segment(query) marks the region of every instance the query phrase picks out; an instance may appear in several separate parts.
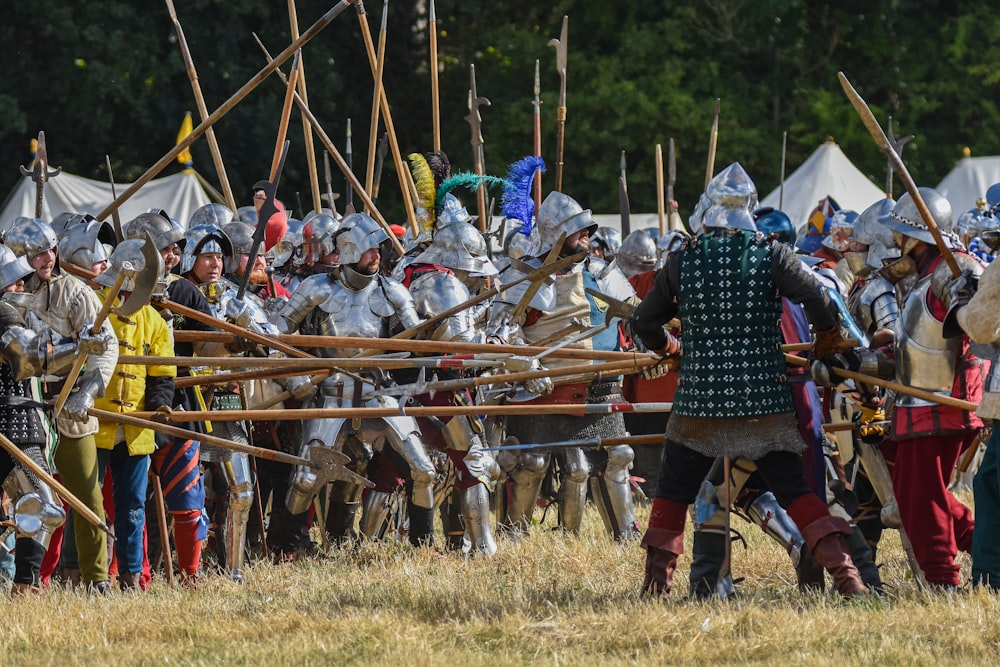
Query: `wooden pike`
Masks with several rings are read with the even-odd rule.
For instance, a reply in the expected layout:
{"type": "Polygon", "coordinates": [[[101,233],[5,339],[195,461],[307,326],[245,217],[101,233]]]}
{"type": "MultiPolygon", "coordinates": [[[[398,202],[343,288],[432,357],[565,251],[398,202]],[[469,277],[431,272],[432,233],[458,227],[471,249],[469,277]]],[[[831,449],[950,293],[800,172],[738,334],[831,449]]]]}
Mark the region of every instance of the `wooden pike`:
{"type": "Polygon", "coordinates": [[[341,0],[329,10],[296,40],[287,47],[272,61],[256,74],[205,120],[192,130],[190,134],[179,142],[144,173],[113,202],[95,217],[100,220],[106,219],[128,199],[172,162],[181,152],[192,144],[258,86],[275,70],[298,50],[312,39],[341,13],[358,0],[341,0]]]}
{"type": "Polygon", "coordinates": [[[269,172],[269,181],[276,186],[276,180],[280,174],[279,169],[281,158],[287,135],[293,101],[299,77],[301,58],[301,51],[297,51],[295,55],[289,76],[280,117],[275,147],[269,172]]]}
{"type": "Polygon", "coordinates": [[[430,65],[432,100],[432,119],[433,149],[436,153],[441,151],[440,106],[439,74],[438,67],[437,23],[435,1],[429,0],[429,31],[430,65]]]}
{"type": "MultiPolygon", "coordinates": [[[[302,114],[302,123],[307,165],[309,172],[314,211],[318,214],[323,208],[320,190],[320,183],[314,142],[312,134],[312,129],[304,114],[302,114]]],[[[288,0],[288,10],[292,40],[296,40],[300,35],[295,0],[288,0]]],[[[308,97],[304,64],[300,62],[299,70],[298,93],[308,105],[308,97]]],[[[334,207],[332,199],[329,207],[332,211],[334,207]]]]}
{"type": "MultiPolygon", "coordinates": [[[[178,411],[167,416],[171,423],[205,421],[226,422],[247,420],[258,421],[290,421],[320,419],[380,419],[390,417],[408,416],[415,417],[474,415],[500,416],[505,415],[540,415],[559,414],[579,416],[590,414],[665,412],[672,410],[672,403],[611,403],[603,404],[490,405],[473,405],[366,408],[317,408],[261,410],[205,411],[178,411]]],[[[304,464],[309,460],[270,450],[261,450],[297,460],[289,461],[284,458],[274,458],[274,460],[304,464]]],[[[148,418],[154,416],[152,412],[133,413],[139,421],[148,422],[148,418]]],[[[123,417],[117,413],[107,413],[109,419],[123,417]]],[[[163,425],[155,423],[147,428],[156,428],[163,425]]]]}
{"type": "MultiPolygon", "coordinates": [[[[274,372],[312,372],[320,370],[338,370],[342,368],[365,369],[379,368],[383,370],[413,368],[467,369],[500,366],[503,358],[510,355],[499,354],[474,357],[466,356],[403,358],[382,357],[324,358],[296,359],[276,357],[218,357],[180,356],[172,357],[137,355],[123,355],[119,357],[119,365],[166,365],[180,367],[206,367],[214,369],[246,369],[270,370],[274,372]]],[[[206,377],[220,382],[236,380],[236,373],[206,377]]],[[[646,358],[640,358],[636,361],[615,362],[642,365],[646,358]]]]}
{"type": "Polygon", "coordinates": [[[379,122],[379,116],[380,104],[383,92],[383,80],[387,27],[388,0],[383,0],[383,9],[376,60],[376,67],[374,75],[374,88],[370,118],[368,150],[368,157],[366,167],[365,189],[370,197],[374,197],[374,181],[379,122]]]}
{"type": "MultiPolygon", "coordinates": [[[[403,159],[396,134],[387,97],[383,88],[380,98],[381,112],[389,138],[390,147],[401,188],[405,210],[412,231],[415,237],[419,231],[413,199],[411,194],[410,171],[403,159]]],[[[377,65],[374,45],[363,2],[355,1],[356,9],[372,74],[376,74],[377,65]]],[[[394,235],[390,233],[390,239],[395,239],[394,235]]],[[[399,249],[401,256],[403,251],[399,249]]]]}
{"type": "MultiPolygon", "coordinates": [[[[535,63],[534,94],[534,99],[533,103],[534,111],[534,155],[540,158],[542,154],[541,139],[541,114],[540,83],[540,61],[536,59],[535,63]]],[[[535,205],[535,211],[537,212],[541,206],[542,196],[542,181],[540,170],[535,172],[533,187],[533,193],[535,205]]]]}
{"type": "MultiPolygon", "coordinates": [[[[165,0],[169,15],[174,25],[188,77],[191,84],[199,116],[202,122],[208,119],[209,115],[200,84],[199,77],[192,58],[183,29],[177,16],[173,0],[165,0]]],[[[213,128],[209,127],[205,132],[213,162],[219,179],[226,205],[233,211],[237,211],[237,204],[235,200],[221,154],[220,148],[213,128]]]]}
{"type": "Polygon", "coordinates": [[[0,432],[0,446],[15,460],[48,485],[88,522],[104,531],[107,535],[112,535],[111,529],[100,517],[36,462],[27,455],[4,435],[0,432]]]}
{"type": "Polygon", "coordinates": [[[913,200],[928,229],[931,233],[942,256],[955,277],[962,272],[950,248],[946,243],[934,219],[922,197],[916,184],[895,148],[884,133],[867,104],[854,88],[843,72],[838,72],[838,77],[845,93],[878,147],[888,158],[913,200]]]}
{"type": "Polygon", "coordinates": [[[783,131],[783,135],[781,157],[780,179],[779,192],[779,204],[778,209],[783,211],[783,199],[786,165],[787,131],[783,131]]]}
{"type": "MultiPolygon", "coordinates": [[[[323,128],[300,95],[296,93],[293,98],[316,133],[327,152],[334,160],[352,187],[353,192],[357,193],[367,207],[371,208],[371,216],[385,229],[394,248],[401,256],[405,251],[399,241],[391,231],[389,224],[377,208],[344,159],[342,155],[323,128]]],[[[258,37],[254,36],[269,63],[273,61],[269,53],[258,37]]],[[[273,70],[287,87],[288,82],[283,72],[276,68],[273,70]]]]}
{"type": "Polygon", "coordinates": [[[666,231],[665,207],[664,196],[664,177],[662,147],[660,143],[655,145],[655,153],[656,183],[658,221],[659,231],[661,237],[666,231]]]}
{"type": "Polygon", "coordinates": [[[160,479],[159,474],[152,474],[153,488],[153,493],[155,500],[158,524],[161,537],[161,552],[163,556],[167,584],[172,587],[174,584],[174,578],[172,556],[170,545],[170,539],[167,521],[164,496],[160,479]]]}
{"type": "Polygon", "coordinates": [[[837,368],[830,368],[832,372],[844,378],[882,387],[903,394],[968,411],[974,411],[978,408],[978,404],[973,402],[942,395],[908,386],[889,380],[885,380],[853,371],[837,368]]]}
{"type": "MultiPolygon", "coordinates": [[[[299,347],[320,348],[347,348],[381,350],[406,351],[417,353],[459,354],[505,354],[529,356],[549,351],[549,348],[534,346],[464,343],[459,342],[381,338],[372,338],[294,334],[282,334],[276,337],[269,337],[271,341],[276,341],[299,347]]],[[[551,352],[548,356],[554,358],[575,359],[595,361],[625,361],[635,359],[655,358],[650,354],[579,349],[575,348],[563,348],[551,352]]],[[[174,331],[175,341],[192,342],[231,342],[238,334],[247,337],[245,329],[239,334],[224,332],[202,332],[174,331]]]]}

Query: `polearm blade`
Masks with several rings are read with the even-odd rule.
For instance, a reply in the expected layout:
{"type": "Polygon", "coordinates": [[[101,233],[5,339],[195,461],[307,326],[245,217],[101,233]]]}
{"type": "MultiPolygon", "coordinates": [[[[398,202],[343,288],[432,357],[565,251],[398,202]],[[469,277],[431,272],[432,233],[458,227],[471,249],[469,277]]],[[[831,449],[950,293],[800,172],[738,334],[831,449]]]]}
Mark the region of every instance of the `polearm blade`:
{"type": "Polygon", "coordinates": [[[845,93],[878,147],[884,152],[900,177],[906,189],[910,194],[928,229],[931,233],[942,255],[953,275],[957,276],[961,272],[951,250],[945,242],[932,215],[922,197],[916,184],[902,160],[878,123],[867,104],[854,88],[843,72],[838,72],[838,77],[845,93]]]}
{"type": "MultiPolygon", "coordinates": [[[[902,159],[902,155],[905,144],[915,139],[914,135],[909,135],[898,140],[894,136],[892,116],[888,116],[887,125],[887,136],[890,144],[896,152],[898,156],[902,159]]],[[[894,168],[891,160],[887,160],[887,168],[886,197],[891,199],[893,196],[893,178],[894,168]]]]}
{"type": "Polygon", "coordinates": [[[332,174],[329,159],[329,152],[324,150],[324,175],[326,191],[325,196],[327,200],[328,209],[336,213],[336,208],[335,203],[336,196],[333,191],[332,184],[332,174]]]}
{"type": "Polygon", "coordinates": [[[311,40],[335,18],[358,0],[341,0],[328,11],[269,63],[256,74],[205,120],[192,130],[190,134],[181,140],[143,174],[110,205],[95,216],[98,220],[105,219],[174,160],[184,150],[192,144],[266,79],[273,72],[299,49],[311,40]]]}
{"type": "Polygon", "coordinates": [[[554,47],[556,51],[556,64],[560,79],[560,93],[559,106],[557,110],[557,155],[555,179],[555,190],[561,192],[563,175],[565,127],[567,112],[567,56],[568,34],[568,14],[563,19],[561,33],[558,39],[554,38],[549,41],[548,45],[554,47]]]}
{"type": "MultiPolygon", "coordinates": [[[[169,15],[174,25],[186,71],[191,84],[199,116],[202,122],[208,119],[209,115],[196,69],[186,39],[183,29],[180,23],[172,0],[165,0],[169,15]]],[[[221,151],[213,128],[209,127],[206,131],[206,136],[215,169],[219,178],[226,205],[233,211],[238,210],[225,167],[222,160],[221,151]]]]}
{"type": "Polygon", "coordinates": [[[662,148],[661,144],[656,144],[655,150],[656,188],[658,222],[659,232],[662,237],[666,230],[664,195],[664,177],[662,148]]]}
{"type": "MultiPolygon", "coordinates": [[[[483,143],[480,108],[484,106],[491,106],[490,100],[479,96],[477,90],[474,64],[470,64],[469,114],[464,118],[470,126],[474,168],[476,174],[481,177],[485,174],[483,143]]],[[[490,226],[487,220],[486,191],[484,182],[480,181],[477,191],[477,204],[479,217],[478,225],[481,232],[486,233],[490,226]]]]}
{"type": "Polygon", "coordinates": [[[622,237],[628,236],[631,231],[630,224],[630,207],[627,186],[627,170],[626,155],[625,150],[621,151],[620,164],[619,191],[620,215],[622,237]]]}
{"type": "Polygon", "coordinates": [[[372,195],[372,200],[377,201],[379,193],[385,161],[389,148],[387,132],[383,132],[377,146],[376,153],[376,163],[375,178],[372,195]]]}
{"type": "Polygon", "coordinates": [[[705,189],[707,190],[708,185],[714,175],[714,170],[716,155],[721,99],[717,98],[715,102],[715,108],[709,143],[707,162],[705,184],[705,189]]]}
{"type": "Polygon", "coordinates": [[[35,214],[36,219],[44,219],[44,190],[47,180],[61,174],[62,166],[50,171],[48,167],[48,161],[45,143],[44,131],[40,131],[37,140],[34,160],[31,170],[20,165],[20,171],[23,176],[30,176],[36,185],[35,214]]]}
{"type": "Polygon", "coordinates": [[[441,152],[440,111],[440,98],[438,72],[437,18],[434,0],[430,0],[429,9],[429,31],[430,53],[430,63],[432,98],[432,118],[433,146],[435,152],[441,152]]]}
{"type": "MultiPolygon", "coordinates": [[[[536,58],[535,66],[534,89],[533,87],[534,99],[533,103],[534,111],[534,155],[539,158],[542,154],[541,143],[541,116],[540,81],[540,61],[536,58]]],[[[537,170],[534,177],[533,189],[534,193],[535,211],[537,212],[541,205],[542,195],[542,181],[541,170],[537,170]]]]}
{"type": "MultiPolygon", "coordinates": [[[[352,120],[348,116],[346,126],[345,147],[344,156],[349,170],[353,173],[352,127],[352,120]]],[[[346,198],[345,207],[345,216],[356,212],[353,200],[353,191],[350,178],[345,178],[345,194],[346,198]]]]}
{"type": "MultiPolygon", "coordinates": [[[[116,209],[112,214],[114,230],[117,242],[120,243],[124,240],[124,236],[120,219],[119,213],[116,209]]],[[[116,189],[110,157],[109,155],[106,155],[106,165],[108,173],[109,182],[111,189],[113,199],[117,198],[116,189]]]]}
{"type": "Polygon", "coordinates": [[[779,204],[778,209],[783,211],[783,197],[786,168],[786,157],[787,135],[787,131],[783,131],[783,135],[781,155],[780,180],[779,187],[779,204]]]}
{"type": "MultiPolygon", "coordinates": [[[[285,140],[280,153],[276,156],[279,160],[273,167],[271,180],[265,183],[264,188],[266,196],[258,214],[259,218],[253,234],[250,251],[246,266],[253,267],[259,254],[264,240],[267,222],[278,210],[275,200],[277,183],[284,166],[290,142],[285,140]]],[[[252,271],[248,269],[244,273],[237,295],[237,300],[243,300],[249,284],[249,279],[252,271]]],[[[293,90],[293,86],[289,85],[289,90],[293,90]]]]}

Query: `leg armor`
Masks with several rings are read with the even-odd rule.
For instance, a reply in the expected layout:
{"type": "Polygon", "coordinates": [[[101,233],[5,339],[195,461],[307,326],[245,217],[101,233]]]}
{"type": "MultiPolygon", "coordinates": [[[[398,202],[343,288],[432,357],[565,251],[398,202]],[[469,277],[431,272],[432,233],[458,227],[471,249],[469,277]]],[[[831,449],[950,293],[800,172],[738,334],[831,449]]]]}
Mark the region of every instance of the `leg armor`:
{"type": "Polygon", "coordinates": [[[512,456],[509,452],[503,452],[499,462],[508,475],[506,492],[507,504],[506,517],[501,517],[501,521],[527,532],[532,520],[532,515],[548,466],[549,458],[547,454],[527,452],[512,456]]]}
{"type": "Polygon", "coordinates": [[[471,545],[471,552],[492,555],[496,553],[497,546],[494,540],[490,523],[489,502],[489,490],[482,484],[478,484],[460,491],[460,506],[462,515],[465,522],[466,535],[471,545]]]}
{"type": "Polygon", "coordinates": [[[433,485],[437,474],[436,468],[428,455],[418,432],[414,431],[401,439],[393,437],[389,438],[391,444],[394,450],[402,457],[409,467],[413,488],[410,497],[410,503],[423,508],[432,509],[434,505],[433,485]]]}
{"type": "Polygon", "coordinates": [[[229,508],[226,519],[225,547],[226,551],[226,563],[229,574],[234,580],[242,581],[242,571],[244,560],[247,525],[254,497],[252,477],[250,471],[248,454],[233,452],[229,460],[221,463],[229,489],[229,508]]]}
{"type": "Polygon", "coordinates": [[[587,487],[587,482],[590,472],[590,465],[583,450],[575,447],[565,449],[559,453],[561,468],[561,480],[559,508],[559,517],[560,525],[565,529],[574,533],[579,533],[580,528],[586,503],[587,487]]]}
{"type": "Polygon", "coordinates": [[[362,513],[360,531],[363,536],[368,539],[378,539],[381,535],[389,514],[390,508],[391,493],[374,491],[370,489],[364,495],[362,502],[362,513]]]}
{"type": "Polygon", "coordinates": [[[602,474],[590,478],[591,492],[607,531],[615,540],[632,538],[637,532],[636,520],[634,515],[632,494],[629,482],[629,472],[634,456],[632,448],[626,445],[610,447],[607,451],[607,461],[602,474]]]}
{"type": "MultiPolygon", "coordinates": [[[[30,537],[47,549],[53,532],[66,521],[66,515],[60,502],[56,500],[49,485],[17,464],[3,485],[11,498],[15,500],[13,521],[20,536],[30,537]]],[[[39,448],[30,448],[29,454],[32,450],[37,453],[33,458],[41,459],[39,448]]]]}
{"type": "Polygon", "coordinates": [[[822,569],[814,562],[796,525],[777,501],[773,493],[769,491],[757,497],[746,509],[748,517],[766,533],[777,541],[788,553],[796,570],[798,582],[801,588],[817,587],[822,590],[824,583],[822,569]]]}

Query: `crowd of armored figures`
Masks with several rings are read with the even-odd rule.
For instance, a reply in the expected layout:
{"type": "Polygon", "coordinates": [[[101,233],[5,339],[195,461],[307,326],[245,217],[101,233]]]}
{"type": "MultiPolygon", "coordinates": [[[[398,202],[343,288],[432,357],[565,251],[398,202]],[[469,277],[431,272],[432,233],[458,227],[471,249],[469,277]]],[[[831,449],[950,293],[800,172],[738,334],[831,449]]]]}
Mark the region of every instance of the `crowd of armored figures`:
{"type": "Polygon", "coordinates": [[[551,523],[574,538],[589,504],[597,509],[609,538],[645,550],[645,572],[636,574],[636,591],[651,597],[670,593],[689,515],[695,518],[689,595],[726,597],[735,591],[729,565],[732,511],[761,528],[786,548],[800,586],[824,590],[827,572],[838,595],[884,595],[877,556],[882,529],[898,529],[916,585],[943,592],[963,587],[958,551],[972,554],[971,585],[1000,586],[1000,467],[988,424],[1000,408],[994,344],[1000,340],[1000,284],[992,260],[999,243],[1000,183],[957,217],[945,198],[930,188],[875,202],[861,213],[821,205],[800,231],[782,211],[758,208],[755,184],[737,162],[713,177],[686,223],[622,234],[598,224],[574,197],[553,190],[536,209],[529,192],[538,160],[517,163],[503,185],[504,222],[498,231],[469,214],[459,200],[443,154],[426,154],[435,192],[409,231],[360,212],[324,209],[293,219],[264,182],[254,187],[252,207],[206,205],[182,222],[157,208],[115,225],[78,213],[1,221],[2,469],[6,492],[3,567],[16,596],[63,584],[93,593],[146,590],[157,577],[195,587],[208,575],[242,581],[255,557],[289,563],[369,541],[402,540],[452,556],[485,558],[551,523]],[[976,516],[950,492],[953,479],[967,484],[972,474],[976,516]],[[636,522],[635,504],[651,505],[647,526],[636,522]]]}

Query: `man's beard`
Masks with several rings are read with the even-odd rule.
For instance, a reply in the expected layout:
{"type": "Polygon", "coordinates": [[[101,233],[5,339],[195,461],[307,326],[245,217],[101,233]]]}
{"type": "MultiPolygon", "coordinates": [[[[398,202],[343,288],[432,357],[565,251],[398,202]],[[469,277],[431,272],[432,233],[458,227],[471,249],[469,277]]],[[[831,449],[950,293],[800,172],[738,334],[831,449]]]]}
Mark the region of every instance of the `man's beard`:
{"type": "MultiPolygon", "coordinates": [[[[268,283],[266,270],[262,268],[256,268],[250,273],[249,284],[256,285],[264,285],[268,283]]],[[[245,274],[245,271],[241,271],[238,277],[242,278],[245,274]]]]}

